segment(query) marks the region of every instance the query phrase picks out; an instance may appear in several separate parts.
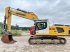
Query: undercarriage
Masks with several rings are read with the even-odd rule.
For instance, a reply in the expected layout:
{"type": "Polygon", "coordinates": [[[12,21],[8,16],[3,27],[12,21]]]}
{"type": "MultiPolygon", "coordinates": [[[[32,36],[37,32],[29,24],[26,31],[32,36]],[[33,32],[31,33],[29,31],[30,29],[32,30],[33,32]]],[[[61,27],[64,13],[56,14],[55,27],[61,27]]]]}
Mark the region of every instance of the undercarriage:
{"type": "Polygon", "coordinates": [[[28,41],[30,45],[31,44],[65,44],[66,43],[66,39],[61,37],[53,36],[45,36],[47,37],[43,36],[31,36],[28,41]]]}

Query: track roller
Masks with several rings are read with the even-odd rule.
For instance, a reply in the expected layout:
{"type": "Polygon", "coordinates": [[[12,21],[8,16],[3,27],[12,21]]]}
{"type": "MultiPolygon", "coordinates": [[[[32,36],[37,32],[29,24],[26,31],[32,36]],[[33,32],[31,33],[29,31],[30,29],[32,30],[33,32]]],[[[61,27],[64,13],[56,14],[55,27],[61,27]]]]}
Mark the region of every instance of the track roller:
{"type": "Polygon", "coordinates": [[[1,39],[3,43],[5,43],[12,44],[16,42],[17,41],[13,40],[12,35],[10,32],[5,32],[2,37],[1,39]]]}

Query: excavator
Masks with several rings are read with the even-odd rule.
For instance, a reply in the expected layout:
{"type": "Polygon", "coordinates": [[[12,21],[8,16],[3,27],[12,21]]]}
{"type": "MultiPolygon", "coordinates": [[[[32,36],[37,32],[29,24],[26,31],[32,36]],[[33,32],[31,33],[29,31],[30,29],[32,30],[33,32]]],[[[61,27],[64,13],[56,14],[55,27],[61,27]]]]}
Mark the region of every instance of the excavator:
{"type": "Polygon", "coordinates": [[[6,7],[5,11],[4,24],[4,33],[1,39],[3,41],[1,42],[8,43],[13,43],[17,42],[13,39],[11,31],[11,16],[14,15],[24,18],[34,21],[34,26],[30,27],[30,35],[31,35],[28,41],[30,45],[31,44],[65,44],[66,43],[66,39],[62,37],[59,36],[68,36],[68,30],[67,32],[68,27],[66,26],[50,26],[48,20],[49,19],[41,19],[43,20],[38,19],[38,15],[37,17],[33,12],[29,12],[19,9],[15,9],[10,7],[6,7]]]}

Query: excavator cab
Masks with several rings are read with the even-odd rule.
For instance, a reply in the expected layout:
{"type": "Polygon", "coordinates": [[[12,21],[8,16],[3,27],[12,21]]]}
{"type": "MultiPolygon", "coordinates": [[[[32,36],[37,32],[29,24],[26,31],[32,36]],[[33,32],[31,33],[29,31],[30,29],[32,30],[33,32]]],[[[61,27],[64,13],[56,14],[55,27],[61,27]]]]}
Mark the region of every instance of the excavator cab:
{"type": "Polygon", "coordinates": [[[50,32],[48,32],[49,28],[48,21],[46,20],[36,20],[34,26],[30,27],[30,34],[33,35],[38,34],[42,33],[40,34],[45,34],[46,32],[46,34],[50,32]]]}

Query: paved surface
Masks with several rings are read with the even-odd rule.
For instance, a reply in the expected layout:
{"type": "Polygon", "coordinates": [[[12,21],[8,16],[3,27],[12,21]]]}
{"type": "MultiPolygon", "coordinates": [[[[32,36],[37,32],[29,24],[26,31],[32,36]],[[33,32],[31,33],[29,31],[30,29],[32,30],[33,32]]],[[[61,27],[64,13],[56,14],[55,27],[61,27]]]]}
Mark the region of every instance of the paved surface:
{"type": "Polygon", "coordinates": [[[28,44],[28,40],[29,36],[21,36],[19,37],[14,37],[14,38],[17,42],[13,44],[5,44],[0,41],[0,52],[70,52],[70,37],[64,37],[67,39],[67,43],[64,45],[55,45],[51,44],[50,46],[50,44],[46,45],[30,45],[28,44]]]}

